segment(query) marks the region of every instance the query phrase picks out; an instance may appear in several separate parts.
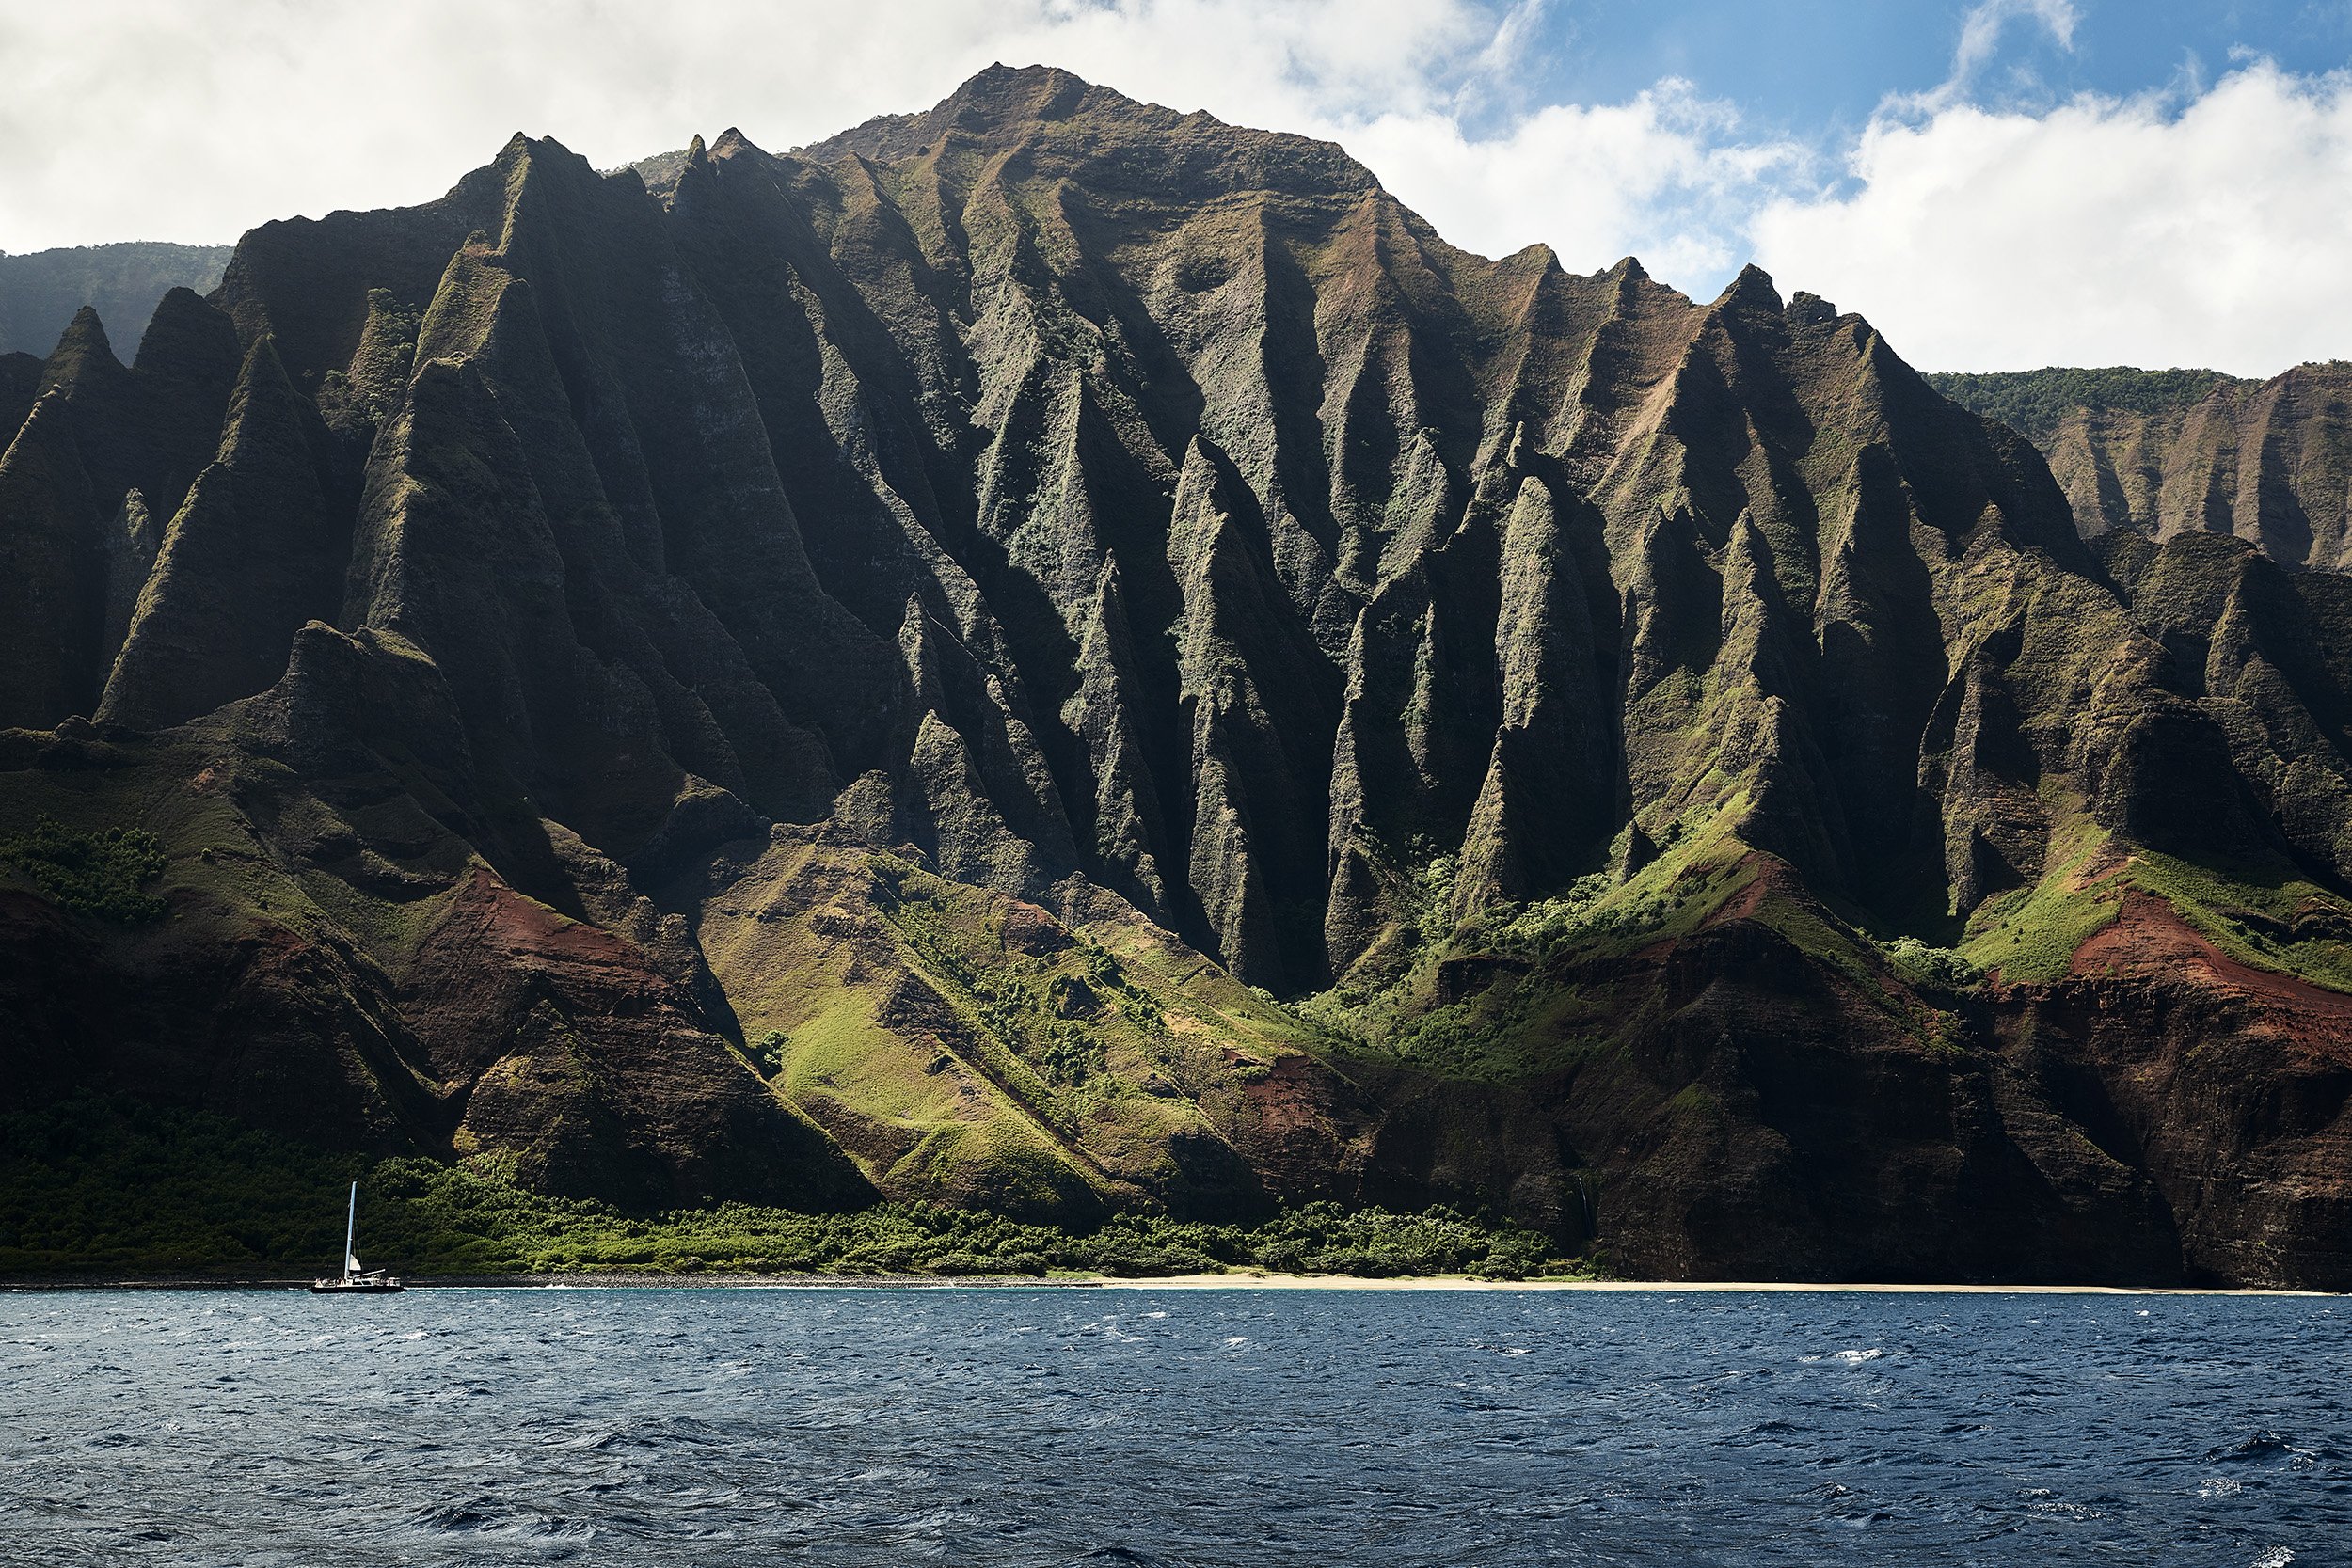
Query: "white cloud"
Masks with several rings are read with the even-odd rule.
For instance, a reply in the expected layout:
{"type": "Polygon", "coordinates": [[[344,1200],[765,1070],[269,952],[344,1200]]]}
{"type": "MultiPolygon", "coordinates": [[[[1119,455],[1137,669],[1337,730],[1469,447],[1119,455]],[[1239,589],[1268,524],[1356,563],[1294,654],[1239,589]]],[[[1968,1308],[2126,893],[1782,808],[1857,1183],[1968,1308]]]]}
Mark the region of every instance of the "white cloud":
{"type": "Polygon", "coordinates": [[[1851,191],[1766,203],[1752,227],[1756,254],[1786,286],[1804,286],[1868,314],[1907,358],[1938,369],[2009,369],[2051,364],[2196,365],[2263,375],[2306,359],[2352,355],[2352,293],[2344,285],[2352,239],[2352,77],[2300,78],[2257,62],[2182,103],[2155,94],[2123,101],[2084,96],[2040,116],[1954,105],[1917,122],[1884,117],[1870,125],[1851,161],[1851,191]]]}
{"type": "Polygon", "coordinates": [[[1700,99],[1687,84],[1669,80],[1619,106],[1548,106],[1517,119],[1504,135],[1470,140],[1454,119],[1438,113],[1384,115],[1365,124],[1332,126],[1331,133],[1382,177],[1383,182],[1454,244],[1490,255],[1549,243],[1572,270],[1595,270],[1632,253],[1656,276],[1705,287],[1735,272],[1744,258],[1742,230],[1759,195],[1816,162],[1808,149],[1792,141],[1741,142],[1730,135],[1736,123],[1722,105],[1700,99]]]}
{"type": "Polygon", "coordinates": [[[2014,368],[2055,362],[2201,363],[2255,373],[2352,349],[2352,293],[2341,285],[2352,233],[2352,85],[2246,63],[2217,84],[2126,100],[2082,98],[2034,114],[1980,105],[2006,31],[2028,26],[2071,48],[2076,0],[1980,0],[1962,19],[1947,81],[1923,94],[1890,98],[1853,147],[1830,149],[1748,131],[1728,108],[1671,79],[1615,105],[1547,104],[1530,98],[1530,53],[1552,20],[1545,0],[709,0],[678,8],[644,0],[79,0],[74,6],[0,2],[0,246],[14,250],[126,238],[224,240],[270,216],[420,201],[438,194],[518,129],[555,136],[604,167],[737,124],[762,145],[788,149],[878,114],[922,108],[991,60],[1052,62],[1141,98],[1342,141],[1455,245],[1495,255],[1543,240],[1584,271],[1634,252],[1661,277],[1708,295],[1753,253],[1789,289],[1807,288],[1870,314],[1913,361],[1935,368],[2014,368]]]}
{"type": "Polygon", "coordinates": [[[819,138],[874,114],[926,107],[990,60],[1053,62],[1141,98],[1343,141],[1457,244],[1491,252],[1549,239],[1575,264],[1597,268],[1633,249],[1668,277],[1736,266],[1738,225],[1756,171],[1789,160],[1790,148],[1732,145],[1725,113],[1671,81],[1621,105],[1503,112],[1496,137],[1471,138],[1465,119],[1521,97],[1520,64],[1544,14],[1543,0],[868,0],[855,7],[713,0],[680,8],[612,0],[548,0],[526,8],[456,0],[244,0],[232,7],[167,0],[82,0],[76,7],[0,8],[0,247],[17,250],[132,237],[221,241],[273,216],[426,200],[485,160],[515,128],[553,135],[605,167],[734,125],[773,149],[819,138]]]}
{"type": "Polygon", "coordinates": [[[1511,17],[1470,0],[865,0],[851,6],[781,0],[701,0],[687,8],[636,0],[542,0],[527,5],[465,0],[78,0],[71,5],[0,3],[0,247],[16,250],[131,237],[222,241],[270,216],[425,200],[488,158],[515,129],[551,135],[606,167],[737,124],[760,144],[780,149],[822,137],[873,115],[925,108],[991,60],[1056,63],[1139,96],[1282,128],[1342,123],[1378,108],[1430,115],[1504,32],[1511,17]]]}
{"type": "Polygon", "coordinates": [[[1947,102],[1966,90],[1996,55],[2006,25],[2013,20],[2038,21],[2062,48],[2071,49],[2078,18],[2073,0],[1980,0],[1964,17],[1950,75],[1933,95],[1947,102]]]}

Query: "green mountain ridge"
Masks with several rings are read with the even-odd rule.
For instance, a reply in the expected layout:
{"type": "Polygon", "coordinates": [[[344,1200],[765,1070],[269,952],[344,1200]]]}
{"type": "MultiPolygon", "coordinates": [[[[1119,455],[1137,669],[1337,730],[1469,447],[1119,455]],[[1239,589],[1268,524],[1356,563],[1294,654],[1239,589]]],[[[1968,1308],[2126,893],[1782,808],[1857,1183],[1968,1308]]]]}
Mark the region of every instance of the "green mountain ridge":
{"type": "Polygon", "coordinates": [[[938,106],[778,156],[735,135],[612,174],[526,136],[425,207],[268,224],[245,236],[213,296],[167,295],[127,366],[87,312],[38,371],[0,470],[0,1066],[38,1106],[123,1093],[377,1159],[433,1159],[557,1197],[642,1212],[731,1201],[811,1212],[932,1204],[1032,1225],[1247,1224],[1311,1205],[1493,1214],[1635,1275],[2352,1284],[2352,580],[2228,536],[2090,528],[2032,445],[1939,395],[1863,320],[1750,271],[1705,304],[1619,265],[1578,277],[1538,247],[1493,261],[1453,249],[1338,148],[1142,104],[1054,70],[992,68],[938,106]],[[119,913],[125,832],[152,835],[161,921],[119,913]]]}
{"type": "Polygon", "coordinates": [[[2072,415],[2132,413],[2153,416],[2191,407],[2219,388],[2248,385],[2243,379],[2210,371],[2188,369],[2153,371],[2127,367],[2080,368],[2050,367],[2035,371],[2010,372],[1927,372],[1924,379],[1941,394],[1982,416],[1999,420],[2043,445],[2072,415]]]}
{"type": "Polygon", "coordinates": [[[2011,424],[2043,451],[2087,538],[2126,531],[2162,541],[2185,531],[2234,534],[2288,567],[2338,571],[2352,561],[2352,363],[2309,362],[2263,382],[2201,371],[2052,370],[2010,374],[1930,376],[1941,392],[1973,410],[2011,424]]]}
{"type": "Polygon", "coordinates": [[[87,306],[123,327],[143,326],[165,293],[176,287],[206,292],[216,286],[233,247],[226,245],[195,245],[158,242],[125,242],[13,254],[0,252],[0,356],[46,354],[79,309],[87,306]]]}

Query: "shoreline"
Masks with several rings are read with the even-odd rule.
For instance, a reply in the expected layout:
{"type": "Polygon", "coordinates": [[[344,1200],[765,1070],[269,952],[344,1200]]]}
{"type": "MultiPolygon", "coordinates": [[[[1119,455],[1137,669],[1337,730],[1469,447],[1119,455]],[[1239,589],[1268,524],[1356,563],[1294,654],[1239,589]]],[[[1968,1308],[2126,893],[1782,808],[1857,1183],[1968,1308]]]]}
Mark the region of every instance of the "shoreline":
{"type": "MultiPolygon", "coordinates": [[[[2219,1296],[2327,1298],[2343,1292],[2275,1288],[2122,1286],[2082,1284],[2027,1284],[1548,1279],[1499,1280],[1458,1275],[1388,1277],[1282,1274],[1239,1269],[1222,1274],[1139,1276],[1084,1275],[1022,1275],[675,1274],[604,1271],[415,1276],[404,1281],[409,1291],[467,1290],[961,1290],[1277,1291],[1772,1294],[2219,1296]]],[[[0,1294],[87,1291],[308,1291],[309,1276],[0,1276],[0,1294]]]]}
{"type": "Polygon", "coordinates": [[[2026,1284],[1544,1279],[1515,1281],[1448,1275],[1381,1279],[1348,1276],[1263,1275],[1238,1271],[1231,1274],[1098,1279],[1101,1287],[1118,1289],[1232,1290],[1237,1289],[1291,1290],[1297,1289],[1695,1294],[1700,1293],[1942,1295],[1947,1294],[2286,1297],[2332,1298],[2343,1292],[2277,1288],[2119,1286],[2071,1284],[2026,1284]]]}

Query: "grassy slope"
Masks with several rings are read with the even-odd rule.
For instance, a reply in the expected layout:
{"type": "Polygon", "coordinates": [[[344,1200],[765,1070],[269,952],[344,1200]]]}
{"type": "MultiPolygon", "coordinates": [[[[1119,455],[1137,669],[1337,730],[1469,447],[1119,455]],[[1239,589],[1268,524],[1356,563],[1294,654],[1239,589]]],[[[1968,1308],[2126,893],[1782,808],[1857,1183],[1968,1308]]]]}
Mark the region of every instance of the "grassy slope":
{"type": "Polygon", "coordinates": [[[839,1140],[887,1196],[932,1196],[1022,1211],[1076,1192],[1122,1202],[1167,1180],[1171,1140],[1213,1132],[1238,1111],[1245,1086],[1310,1037],[1283,1013],[1137,921],[1106,920],[1070,931],[1037,908],[934,876],[895,856],[822,843],[779,843],[735,885],[699,911],[701,944],[752,1045],[771,1055],[773,1087],[839,1140]]]}
{"type": "Polygon", "coordinates": [[[2119,918],[2127,888],[2160,896],[2190,926],[2228,957],[2251,968],[2282,974],[2352,993],[2352,947],[2329,933],[2352,927],[2352,904],[2316,884],[2275,868],[2205,865],[2116,843],[2077,806],[2060,816],[2048,871],[2039,882],[1990,900],[1971,918],[1962,954],[2009,985],[2050,983],[2064,975],[2080,945],[2119,918]]]}
{"type": "MultiPolygon", "coordinates": [[[[739,885],[700,911],[698,935],[739,1018],[747,1062],[781,1099],[831,1132],[893,1200],[974,1203],[1009,1212],[1083,1212],[1136,1201],[1171,1182],[1171,1146],[1244,1116],[1248,1087],[1314,1037],[1292,1017],[1132,915],[1069,931],[1041,910],[930,875],[905,861],[832,843],[778,844],[739,885]]],[[[0,768],[0,823],[41,824],[94,844],[122,829],[153,835],[163,872],[128,892],[135,902],[167,901],[167,920],[82,922],[135,974],[152,953],[245,940],[275,927],[303,940],[349,942],[391,975],[405,972],[455,884],[478,863],[463,844],[428,822],[376,820],[383,814],[417,814],[406,796],[330,811],[278,764],[251,757],[200,725],[141,743],[87,742],[82,767],[0,768]],[[363,846],[389,841],[427,847],[395,864],[363,846]],[[346,846],[331,872],[310,865],[322,846],[346,846]]],[[[0,886],[41,896],[54,868],[11,834],[0,846],[0,886]]]]}
{"type": "MultiPolygon", "coordinates": [[[[2352,990],[2352,951],[2327,934],[2344,903],[2312,884],[2118,849],[2076,802],[2052,801],[2059,826],[2047,876],[1988,903],[1970,922],[1958,955],[1870,938],[1776,879],[1733,830],[1737,795],[1678,831],[1630,878],[1596,874],[1554,898],[1496,909],[1456,930],[1443,860],[1403,881],[1387,958],[1293,1009],[1248,990],[1135,918],[1062,928],[1032,907],[933,877],[895,857],[820,844],[777,845],[733,911],[703,910],[699,930],[755,1057],[771,1042],[771,1087],[848,1146],[892,1201],[865,1216],[821,1218],[731,1208],[698,1215],[630,1216],[522,1193],[491,1169],[395,1164],[372,1176],[385,1207],[370,1225],[405,1266],[482,1270],[558,1267],[938,1268],[1138,1267],[1264,1259],[1275,1243],[1240,1229],[1120,1221],[1099,1246],[1049,1227],[956,1215],[934,1201],[1024,1212],[1026,1199],[1080,1187],[1116,1208],[1163,1181],[1170,1139],[1244,1115],[1248,1087],[1295,1051],[1378,1059],[1445,1076],[1510,1081],[1610,1047],[1639,1018],[1642,1001],[1592,971],[1699,927],[1733,902],[1883,1005],[1924,1045],[1947,1037],[1953,1021],[1928,1000],[1991,973],[2011,985],[2058,979],[2082,942],[2115,919],[2126,884],[2162,895],[2236,960],[2352,990]]],[[[245,1268],[314,1258],[324,1198],[357,1164],[219,1127],[158,1127],[118,1106],[72,1135],[66,1122],[10,1119],[0,1268],[245,1268]]],[[[391,903],[322,872],[293,873],[270,849],[270,834],[314,838],[334,824],[313,799],[292,790],[261,825],[230,802],[230,762],[184,738],[122,752],[116,769],[0,772],[8,820],[51,817],[71,833],[137,827],[160,840],[172,916],[151,927],[93,921],[112,942],[190,939],[191,927],[340,929],[395,965],[435,898],[391,903]]],[[[0,884],[40,892],[22,865],[0,863],[0,884]]],[[[1337,1256],[1327,1237],[1299,1256],[1337,1256]]]]}
{"type": "Polygon", "coordinates": [[[2010,985],[2047,983],[2062,976],[2079,946],[2116,919],[2122,905],[2109,838],[2087,815],[2077,811],[2063,816],[2052,840],[2048,869],[2039,881],[1988,900],[1971,918],[1961,951],[1975,963],[2010,985]]]}
{"type": "Polygon", "coordinates": [[[2312,883],[2273,870],[2201,865],[2145,850],[2124,851],[2076,800],[2052,800],[2055,835],[2048,872],[2038,881],[1989,900],[1968,922],[1957,950],[1941,950],[1899,934],[1862,931],[1792,885],[1761,875],[1766,864],[1730,830],[1728,810],[1672,845],[1638,874],[1622,881],[1596,874],[1556,898],[1500,909],[1455,930],[1444,920],[1449,865],[1439,860],[1412,881],[1422,923],[1395,942],[1390,969],[1303,1002],[1297,1014],[1323,1031],[1326,1050],[1408,1064],[1442,1075],[1500,1081],[1524,1077],[1609,1047],[1628,1024],[1629,999],[1576,971],[1692,931],[1740,898],[1741,916],[1772,927],[1928,1050],[1948,1049],[1963,1033],[1954,999],[1987,983],[2046,984],[2064,977],[2079,947],[2118,918],[2127,888],[2158,895],[2233,960],[2352,992],[2352,947],[2332,934],[2352,926],[2352,904],[2312,883]],[[1440,977],[1469,960],[1480,990],[1449,999],[1440,977]]]}
{"type": "Polygon", "coordinates": [[[1655,860],[1622,880],[1601,872],[1581,879],[1558,897],[1493,908],[1456,929],[1450,921],[1454,863],[1439,856],[1393,888],[1397,925],[1340,987],[1301,1003],[1296,1016],[1321,1031],[1325,1049],[1471,1079],[1511,1079],[1558,1065],[1564,1054],[1603,1047],[1624,1019],[1614,997],[1556,979],[1561,960],[1604,960],[1690,933],[1754,880],[1758,864],[1729,826],[1734,812],[1724,809],[1671,834],[1655,860]],[[1475,990],[1449,998],[1460,986],[1466,959],[1475,990]]]}

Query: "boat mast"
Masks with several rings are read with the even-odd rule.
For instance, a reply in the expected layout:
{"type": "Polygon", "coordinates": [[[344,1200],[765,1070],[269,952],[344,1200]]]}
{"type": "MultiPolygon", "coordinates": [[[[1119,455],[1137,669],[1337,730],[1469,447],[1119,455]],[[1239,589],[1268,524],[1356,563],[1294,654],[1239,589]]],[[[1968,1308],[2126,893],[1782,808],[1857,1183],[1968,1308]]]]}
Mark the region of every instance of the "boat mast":
{"type": "Polygon", "coordinates": [[[353,1245],[356,1237],[356,1206],[357,1185],[356,1180],[352,1184],[347,1220],[346,1243],[343,1256],[342,1279],[347,1284],[352,1277],[353,1245]]]}

